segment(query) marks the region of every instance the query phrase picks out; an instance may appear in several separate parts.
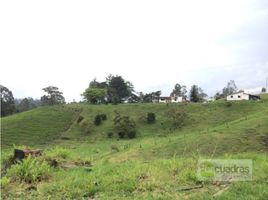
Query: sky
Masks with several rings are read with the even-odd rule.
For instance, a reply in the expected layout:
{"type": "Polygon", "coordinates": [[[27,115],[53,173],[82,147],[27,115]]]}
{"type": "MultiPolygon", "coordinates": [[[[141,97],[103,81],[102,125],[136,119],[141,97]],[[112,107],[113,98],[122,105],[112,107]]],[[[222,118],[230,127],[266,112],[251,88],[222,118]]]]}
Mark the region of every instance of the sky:
{"type": "Polygon", "coordinates": [[[229,80],[235,80],[238,89],[248,89],[255,91],[265,86],[268,75],[268,0],[189,0],[163,1],[155,0],[140,0],[130,1],[126,0],[74,1],[65,0],[27,1],[0,1],[0,84],[6,86],[12,91],[15,98],[31,97],[39,98],[44,94],[42,88],[52,85],[58,87],[63,93],[67,101],[82,100],[80,95],[88,86],[90,81],[95,77],[99,81],[104,81],[109,74],[120,75],[126,80],[133,83],[136,91],[148,92],[161,90],[163,95],[169,95],[176,83],[186,85],[189,91],[191,85],[196,84],[202,88],[210,96],[221,90],[229,80]]]}

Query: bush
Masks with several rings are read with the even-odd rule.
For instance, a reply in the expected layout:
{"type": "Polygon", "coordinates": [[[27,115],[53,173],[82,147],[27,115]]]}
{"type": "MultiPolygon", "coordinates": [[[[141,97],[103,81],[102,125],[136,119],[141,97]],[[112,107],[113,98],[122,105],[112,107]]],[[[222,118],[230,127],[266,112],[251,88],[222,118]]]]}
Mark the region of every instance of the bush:
{"type": "Polygon", "coordinates": [[[18,162],[20,163],[11,166],[11,167],[7,172],[7,178],[10,178],[12,182],[13,181],[16,181],[30,183],[34,183],[48,178],[50,174],[50,167],[46,161],[41,161],[31,157],[32,156],[30,156],[25,159],[21,161],[18,162]]]}
{"type": "Polygon", "coordinates": [[[70,157],[70,151],[67,149],[59,147],[57,147],[53,148],[54,149],[44,151],[43,155],[44,155],[45,158],[60,159],[66,159],[70,157]]]}
{"type": "Polygon", "coordinates": [[[120,138],[124,138],[125,136],[125,132],[122,131],[118,132],[119,139],[120,138]]]}
{"type": "Polygon", "coordinates": [[[169,115],[171,116],[172,121],[175,128],[180,128],[182,127],[187,116],[186,112],[183,110],[173,109],[175,110],[171,110],[169,115]]]}
{"type": "Polygon", "coordinates": [[[94,120],[94,124],[98,126],[99,125],[101,124],[102,120],[101,116],[100,115],[96,115],[94,120]]]}
{"type": "Polygon", "coordinates": [[[140,112],[139,114],[138,112],[137,120],[142,123],[147,123],[147,113],[145,112],[140,112]]]}
{"type": "Polygon", "coordinates": [[[114,119],[114,123],[115,127],[118,131],[118,136],[121,138],[125,138],[123,137],[128,136],[128,138],[134,138],[136,135],[136,125],[134,121],[129,118],[131,117],[127,116],[122,116],[117,112],[116,111],[116,115],[114,119]]]}
{"type": "Polygon", "coordinates": [[[111,146],[111,150],[114,151],[119,152],[120,150],[118,146],[114,144],[112,145],[111,146]]]}
{"type": "Polygon", "coordinates": [[[147,113],[147,123],[148,123],[150,124],[155,123],[156,117],[155,113],[147,113]]]}
{"type": "Polygon", "coordinates": [[[91,121],[87,120],[83,120],[79,125],[83,132],[88,133],[90,133],[93,127],[93,125],[91,121]]]}
{"type": "Polygon", "coordinates": [[[79,116],[77,120],[77,124],[78,124],[85,118],[83,116],[79,116]]]}
{"type": "Polygon", "coordinates": [[[108,138],[112,138],[113,136],[113,132],[108,132],[107,135],[108,138]]]}
{"type": "Polygon", "coordinates": [[[106,120],[107,119],[107,115],[105,114],[101,114],[99,115],[102,120],[106,120]]]}
{"type": "Polygon", "coordinates": [[[228,101],[226,103],[226,107],[231,107],[232,106],[232,102],[228,101]]]}
{"type": "Polygon", "coordinates": [[[0,180],[1,184],[1,188],[3,188],[7,186],[10,182],[10,179],[6,177],[2,177],[0,180]]]}
{"type": "Polygon", "coordinates": [[[127,133],[128,138],[130,138],[131,139],[136,137],[136,130],[132,130],[128,132],[127,133]]]}

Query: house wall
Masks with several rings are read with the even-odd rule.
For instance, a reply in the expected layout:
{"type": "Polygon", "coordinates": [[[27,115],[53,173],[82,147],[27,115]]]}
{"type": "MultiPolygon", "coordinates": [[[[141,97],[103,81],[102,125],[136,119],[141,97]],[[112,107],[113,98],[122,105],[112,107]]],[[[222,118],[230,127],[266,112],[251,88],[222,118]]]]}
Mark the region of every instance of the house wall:
{"type": "Polygon", "coordinates": [[[242,93],[238,93],[236,94],[228,95],[227,97],[227,101],[231,101],[236,100],[234,101],[241,100],[249,100],[249,95],[247,94],[242,93]]]}
{"type": "Polygon", "coordinates": [[[165,99],[161,99],[160,97],[159,102],[160,103],[166,103],[168,101],[165,99]]]}
{"type": "Polygon", "coordinates": [[[182,102],[183,100],[183,98],[181,97],[172,97],[171,102],[174,103],[182,102]]]}

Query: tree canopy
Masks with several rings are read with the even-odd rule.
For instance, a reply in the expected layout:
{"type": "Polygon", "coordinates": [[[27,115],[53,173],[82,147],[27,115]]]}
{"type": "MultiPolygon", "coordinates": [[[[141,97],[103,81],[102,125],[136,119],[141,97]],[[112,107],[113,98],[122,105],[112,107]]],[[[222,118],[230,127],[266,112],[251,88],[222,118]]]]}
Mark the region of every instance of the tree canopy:
{"type": "Polygon", "coordinates": [[[11,114],[15,112],[15,103],[14,98],[12,93],[7,87],[0,85],[1,95],[1,116],[6,116],[11,114]]]}
{"type": "Polygon", "coordinates": [[[64,104],[65,102],[65,98],[63,97],[63,93],[59,91],[58,87],[53,86],[49,86],[45,88],[43,88],[44,92],[48,93],[46,94],[48,95],[44,95],[41,97],[41,101],[42,105],[51,105],[64,104]]]}
{"type": "Polygon", "coordinates": [[[205,93],[204,92],[201,88],[196,85],[194,85],[191,87],[190,94],[190,101],[193,102],[200,102],[204,101],[204,98],[207,97],[207,94],[205,93]]]}
{"type": "Polygon", "coordinates": [[[170,95],[171,96],[179,96],[184,98],[182,99],[186,99],[187,90],[185,85],[181,85],[177,83],[178,84],[175,84],[174,88],[170,95]]]}
{"type": "Polygon", "coordinates": [[[100,103],[104,103],[105,101],[105,99],[107,95],[107,89],[105,88],[100,88],[90,87],[86,89],[82,95],[84,99],[85,100],[90,103],[95,104],[100,103]]]}

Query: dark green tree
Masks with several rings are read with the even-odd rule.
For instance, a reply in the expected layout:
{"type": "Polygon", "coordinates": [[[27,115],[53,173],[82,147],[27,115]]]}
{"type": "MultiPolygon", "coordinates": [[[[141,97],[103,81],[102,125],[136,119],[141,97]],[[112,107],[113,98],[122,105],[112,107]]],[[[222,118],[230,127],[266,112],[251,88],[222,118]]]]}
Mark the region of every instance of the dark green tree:
{"type": "Polygon", "coordinates": [[[108,86],[106,82],[98,82],[95,77],[90,83],[89,86],[91,88],[98,88],[105,89],[106,88],[107,90],[108,86]]]}
{"type": "Polygon", "coordinates": [[[42,105],[51,105],[64,104],[65,102],[65,98],[63,97],[63,93],[59,91],[58,87],[53,86],[49,86],[45,88],[43,88],[44,92],[45,92],[48,94],[41,97],[41,101],[42,105]]]}
{"type": "Polygon", "coordinates": [[[131,95],[134,90],[133,89],[133,85],[129,82],[124,80],[121,76],[116,76],[110,75],[106,78],[106,82],[108,86],[108,101],[115,104],[120,103],[121,103],[123,99],[127,98],[131,95]]]}
{"type": "Polygon", "coordinates": [[[193,102],[199,102],[199,97],[198,86],[197,85],[193,85],[191,88],[190,93],[190,101],[193,102]]]}
{"type": "Polygon", "coordinates": [[[30,109],[31,109],[31,105],[29,99],[27,98],[25,98],[22,100],[21,101],[17,106],[17,111],[20,112],[26,111],[30,109]]]}
{"type": "Polygon", "coordinates": [[[204,92],[201,88],[196,85],[194,85],[191,87],[190,94],[190,101],[193,102],[200,102],[204,101],[204,98],[207,97],[207,94],[205,93],[204,92]]]}
{"type": "Polygon", "coordinates": [[[7,88],[1,85],[0,84],[1,96],[1,116],[6,116],[11,114],[15,112],[15,104],[13,95],[11,91],[7,88]]]}

